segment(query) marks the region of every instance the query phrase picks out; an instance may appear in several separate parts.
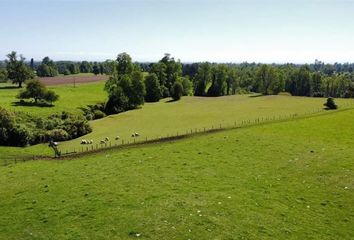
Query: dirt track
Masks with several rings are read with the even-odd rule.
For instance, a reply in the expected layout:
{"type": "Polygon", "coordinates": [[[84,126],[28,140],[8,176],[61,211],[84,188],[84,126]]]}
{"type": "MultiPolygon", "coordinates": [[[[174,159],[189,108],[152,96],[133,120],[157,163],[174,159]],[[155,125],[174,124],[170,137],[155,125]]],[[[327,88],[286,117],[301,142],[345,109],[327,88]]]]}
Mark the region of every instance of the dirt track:
{"type": "Polygon", "coordinates": [[[95,75],[93,76],[68,76],[48,77],[43,77],[39,78],[41,82],[48,86],[55,85],[70,84],[74,84],[85,83],[94,82],[107,80],[109,76],[105,75],[95,75]]]}

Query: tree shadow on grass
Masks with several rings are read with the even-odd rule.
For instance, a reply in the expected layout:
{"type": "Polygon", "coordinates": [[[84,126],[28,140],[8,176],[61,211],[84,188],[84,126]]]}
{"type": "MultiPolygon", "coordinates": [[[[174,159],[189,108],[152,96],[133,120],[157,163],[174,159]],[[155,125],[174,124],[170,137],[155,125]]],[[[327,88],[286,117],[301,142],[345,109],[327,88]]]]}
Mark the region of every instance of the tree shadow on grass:
{"type": "Polygon", "coordinates": [[[0,90],[16,89],[22,89],[17,86],[0,86],[0,90]]]}
{"type": "Polygon", "coordinates": [[[262,97],[267,95],[259,94],[255,94],[248,96],[251,98],[262,97]]]}
{"type": "Polygon", "coordinates": [[[18,106],[35,107],[55,107],[53,106],[55,105],[51,104],[44,102],[39,102],[35,103],[35,102],[18,101],[16,102],[12,102],[12,106],[18,106]]]}
{"type": "Polygon", "coordinates": [[[179,100],[174,100],[173,99],[165,101],[165,103],[170,103],[177,102],[179,100]]]}

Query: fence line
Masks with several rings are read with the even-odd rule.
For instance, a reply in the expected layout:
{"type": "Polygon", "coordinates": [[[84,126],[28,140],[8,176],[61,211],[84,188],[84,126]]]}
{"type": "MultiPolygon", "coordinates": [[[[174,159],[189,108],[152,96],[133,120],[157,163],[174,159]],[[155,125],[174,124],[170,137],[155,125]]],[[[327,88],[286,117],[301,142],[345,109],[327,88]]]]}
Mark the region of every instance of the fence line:
{"type": "MultiPolygon", "coordinates": [[[[84,155],[107,150],[116,148],[120,148],[130,146],[134,146],[146,144],[170,141],[190,137],[194,135],[210,133],[220,131],[247,127],[265,124],[269,123],[286,121],[297,118],[299,119],[327,111],[321,107],[320,109],[314,109],[301,113],[291,113],[282,115],[266,116],[259,117],[252,119],[247,119],[237,120],[232,123],[220,123],[209,127],[194,128],[187,130],[183,133],[177,131],[176,133],[172,134],[169,133],[164,136],[149,137],[145,135],[145,138],[136,137],[131,141],[122,139],[121,143],[109,141],[104,143],[86,146],[82,146],[79,148],[74,148],[71,152],[67,149],[63,152],[61,158],[72,157],[84,155]]],[[[0,162],[0,166],[6,166],[12,163],[25,162],[25,161],[43,159],[49,159],[52,157],[46,156],[40,156],[32,155],[34,156],[18,157],[13,158],[9,157],[0,159],[3,163],[0,162]]],[[[351,108],[344,108],[346,107],[353,106],[354,103],[348,102],[340,106],[343,111],[351,108]]]]}

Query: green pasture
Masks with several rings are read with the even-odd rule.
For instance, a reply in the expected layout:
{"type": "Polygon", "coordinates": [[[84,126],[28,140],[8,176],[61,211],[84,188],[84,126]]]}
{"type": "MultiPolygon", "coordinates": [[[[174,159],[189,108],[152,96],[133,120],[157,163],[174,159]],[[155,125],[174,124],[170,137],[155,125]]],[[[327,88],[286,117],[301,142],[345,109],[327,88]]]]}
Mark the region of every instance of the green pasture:
{"type": "Polygon", "coordinates": [[[20,89],[9,83],[4,84],[0,84],[0,106],[11,110],[27,112],[27,113],[39,116],[47,116],[54,113],[59,113],[63,111],[74,112],[81,112],[80,107],[85,107],[90,104],[94,104],[98,102],[102,102],[106,100],[107,95],[103,88],[104,88],[104,82],[97,82],[93,83],[77,84],[75,88],[71,85],[66,85],[52,86],[47,88],[54,90],[60,97],[58,101],[54,103],[53,107],[25,106],[18,105],[19,99],[16,99],[16,96],[20,90],[20,89]]]}
{"type": "MultiPolygon", "coordinates": [[[[237,95],[214,98],[196,97],[183,97],[181,101],[174,102],[170,102],[169,99],[164,99],[157,103],[147,103],[140,109],[134,110],[90,122],[93,128],[93,132],[79,139],[75,139],[70,141],[60,143],[60,148],[63,152],[83,149],[95,147],[100,145],[100,140],[104,139],[108,136],[111,145],[137,141],[143,141],[151,139],[184,134],[191,131],[208,129],[233,126],[247,120],[264,119],[274,117],[288,117],[293,114],[303,115],[322,110],[325,99],[317,98],[277,96],[237,95]],[[94,144],[86,146],[80,144],[82,139],[93,140],[94,144]],[[130,137],[135,131],[141,135],[137,138],[130,137]],[[121,138],[117,141],[115,140],[116,136],[121,138]]],[[[353,100],[342,99],[338,99],[337,102],[340,106],[351,103],[354,104],[353,100]]]]}
{"type": "MultiPolygon", "coordinates": [[[[183,97],[181,101],[173,102],[168,99],[163,99],[156,103],[146,103],[139,109],[126,112],[90,122],[94,132],[80,138],[60,143],[59,148],[63,153],[76,151],[81,151],[103,146],[99,142],[107,137],[111,140],[106,146],[137,141],[141,141],[170,136],[184,134],[191,131],[233,126],[244,121],[277,117],[286,118],[293,114],[302,115],[321,110],[326,99],[317,98],[282,96],[262,96],[254,95],[237,95],[213,98],[199,97],[183,97]],[[93,145],[81,145],[81,139],[93,140],[93,145]],[[141,135],[137,138],[132,138],[131,134],[136,132],[141,135]],[[114,139],[119,136],[119,140],[114,139]]],[[[107,96],[103,89],[104,82],[81,84],[75,88],[71,85],[50,87],[60,95],[60,99],[53,107],[19,106],[14,106],[15,96],[19,89],[0,88],[0,98],[1,106],[18,111],[24,111],[36,115],[43,116],[62,111],[77,112],[82,111],[78,108],[106,100],[107,96]]],[[[52,150],[45,143],[25,148],[7,147],[0,147],[0,158],[12,159],[36,155],[42,155],[53,156],[52,150]]],[[[337,104],[341,107],[354,103],[352,99],[336,99],[337,104]]]]}
{"type": "MultiPolygon", "coordinates": [[[[70,160],[32,161],[0,168],[0,239],[283,239],[351,239],[354,235],[354,136],[354,110],[346,110],[303,119],[244,128],[199,136],[174,142],[114,150],[70,160]]],[[[292,100],[269,97],[262,100],[282,107],[281,102],[288,101],[282,112],[292,100]]],[[[317,106],[321,100],[308,101],[299,99],[299,104],[317,106]]],[[[171,104],[162,102],[144,106],[144,108],[164,107],[171,104]]],[[[195,99],[185,98],[183,103],[187,105],[192,101],[206,101],[210,99],[195,99]]],[[[239,98],[256,104],[261,98],[239,98]]],[[[125,115],[134,114],[145,110],[137,110],[125,115]]],[[[177,124],[182,117],[176,119],[172,124],[177,124]]],[[[228,98],[220,98],[224,103],[228,98]]]]}

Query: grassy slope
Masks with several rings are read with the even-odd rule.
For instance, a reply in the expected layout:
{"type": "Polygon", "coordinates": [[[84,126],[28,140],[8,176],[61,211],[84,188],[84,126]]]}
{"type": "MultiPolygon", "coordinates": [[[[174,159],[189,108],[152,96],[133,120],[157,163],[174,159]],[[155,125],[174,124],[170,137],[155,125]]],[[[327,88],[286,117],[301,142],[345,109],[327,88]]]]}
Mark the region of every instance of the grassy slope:
{"type": "MultiPolygon", "coordinates": [[[[314,98],[279,96],[253,97],[244,95],[214,98],[192,97],[184,97],[181,101],[175,102],[168,102],[164,99],[157,103],[153,103],[145,104],[142,109],[130,111],[98,120],[92,122],[93,132],[81,138],[92,140],[98,144],[102,138],[109,137],[113,143],[118,143],[114,140],[117,135],[121,138],[118,142],[124,141],[132,141],[131,134],[137,132],[141,135],[140,140],[162,137],[184,133],[192,129],[198,129],[217,127],[221,124],[224,126],[233,126],[235,121],[239,122],[243,120],[252,120],[263,117],[284,116],[294,113],[302,114],[315,109],[319,109],[323,108],[324,99],[314,98]]],[[[61,143],[60,147],[63,151],[67,150],[80,149],[80,139],[76,139],[61,143]]],[[[343,99],[336,100],[340,105],[346,102],[353,102],[353,100],[343,99]]]]}
{"type": "MultiPolygon", "coordinates": [[[[277,96],[253,97],[245,95],[239,95],[214,98],[192,97],[183,97],[182,101],[174,102],[167,102],[168,99],[164,99],[157,103],[147,103],[140,109],[110,116],[100,120],[92,121],[93,132],[82,138],[92,140],[96,143],[91,147],[96,147],[100,140],[109,137],[113,144],[118,143],[132,141],[131,133],[135,132],[139,132],[141,136],[137,140],[142,140],[173,135],[184,133],[192,129],[199,129],[215,127],[233,125],[235,121],[239,122],[243,120],[252,120],[263,117],[284,116],[295,113],[302,114],[315,109],[321,109],[325,100],[320,98],[277,96]],[[113,140],[118,134],[122,138],[118,141],[113,140]]],[[[83,106],[104,100],[103,83],[96,83],[80,85],[77,89],[70,86],[55,87],[55,90],[63,96],[53,109],[33,107],[35,108],[27,108],[34,114],[48,114],[52,111],[79,111],[77,106],[83,106]]],[[[30,155],[52,155],[52,151],[47,147],[47,143],[25,148],[16,148],[0,147],[0,160],[2,155],[7,157],[7,159],[30,155]]],[[[87,147],[80,145],[80,138],[61,143],[60,148],[62,152],[85,149],[87,147]]],[[[354,101],[350,99],[337,99],[336,101],[340,106],[345,103],[354,101]]],[[[20,107],[12,107],[17,109],[20,107]]]]}
{"type": "MultiPolygon", "coordinates": [[[[90,104],[94,104],[98,102],[102,102],[106,100],[107,96],[103,89],[104,87],[104,82],[94,82],[96,83],[78,84],[76,88],[71,85],[64,85],[49,87],[47,88],[54,90],[60,97],[58,101],[54,103],[53,107],[24,106],[17,106],[13,104],[19,100],[15,98],[20,89],[16,88],[8,89],[0,88],[0,106],[17,111],[23,111],[32,114],[40,116],[46,116],[58,112],[66,111],[73,112],[80,112],[79,107],[84,107],[90,104]]],[[[1,84],[0,87],[10,86],[12,85],[6,84],[1,84]]]]}
{"type": "Polygon", "coordinates": [[[354,110],[312,118],[222,132],[176,142],[108,152],[70,161],[37,161],[0,168],[0,239],[123,239],[136,238],[136,233],[140,233],[142,239],[351,239],[354,234],[354,173],[353,125],[354,110]]]}

